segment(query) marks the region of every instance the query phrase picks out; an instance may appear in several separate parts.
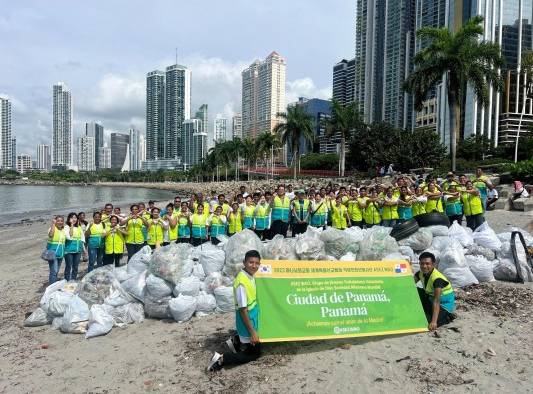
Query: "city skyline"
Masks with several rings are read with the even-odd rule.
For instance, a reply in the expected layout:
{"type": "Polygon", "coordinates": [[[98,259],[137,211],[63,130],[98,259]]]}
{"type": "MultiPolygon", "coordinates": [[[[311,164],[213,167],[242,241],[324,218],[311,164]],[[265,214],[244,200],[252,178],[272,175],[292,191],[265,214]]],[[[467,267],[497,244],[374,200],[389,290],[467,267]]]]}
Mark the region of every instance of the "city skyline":
{"type": "MultiPolygon", "coordinates": [[[[161,69],[175,62],[175,48],[178,47],[178,62],[192,70],[195,80],[193,87],[191,107],[196,109],[203,103],[208,103],[213,117],[218,114],[229,119],[240,110],[240,72],[254,61],[275,50],[283,54],[292,65],[287,77],[287,102],[296,101],[299,96],[328,98],[331,94],[330,67],[341,56],[350,56],[353,52],[353,20],[354,6],[351,1],[339,1],[335,9],[325,16],[320,2],[295,1],[290,3],[275,1],[264,4],[248,4],[238,1],[229,5],[213,1],[200,4],[183,4],[167,3],[167,9],[193,14],[203,14],[206,22],[217,20],[221,13],[228,17],[224,34],[214,36],[192,20],[184,20],[178,29],[172,22],[149,26],[144,23],[148,15],[120,2],[103,5],[78,5],[74,7],[43,5],[32,1],[21,4],[7,3],[3,9],[4,21],[0,26],[0,34],[11,38],[0,43],[0,51],[11,59],[9,64],[0,64],[0,94],[13,100],[13,134],[18,137],[19,151],[35,154],[36,144],[51,144],[52,125],[50,88],[58,79],[68,84],[74,98],[73,141],[83,134],[85,123],[94,120],[105,126],[105,140],[109,142],[110,132],[125,132],[132,126],[145,134],[145,75],[148,70],[161,69]],[[90,34],[84,35],[65,33],[76,31],[89,14],[95,22],[109,24],[111,31],[105,32],[90,28],[90,34]],[[323,54],[318,58],[313,56],[317,44],[323,48],[323,54]],[[290,15],[296,12],[307,16],[296,22],[290,15]],[[191,39],[179,39],[180,29],[185,29],[191,39]],[[319,17],[324,22],[317,26],[309,22],[319,17]],[[277,23],[276,32],[269,28],[273,17],[277,23]],[[118,13],[126,16],[118,20],[113,16],[118,13]],[[132,22],[138,26],[133,32],[129,27],[132,22]],[[105,38],[113,34],[113,44],[105,38]],[[335,32],[327,27],[337,25],[335,32]],[[242,23],[245,14],[247,23],[242,23]],[[32,72],[36,67],[40,73],[32,72]]],[[[157,17],[172,20],[173,11],[157,17]]]]}

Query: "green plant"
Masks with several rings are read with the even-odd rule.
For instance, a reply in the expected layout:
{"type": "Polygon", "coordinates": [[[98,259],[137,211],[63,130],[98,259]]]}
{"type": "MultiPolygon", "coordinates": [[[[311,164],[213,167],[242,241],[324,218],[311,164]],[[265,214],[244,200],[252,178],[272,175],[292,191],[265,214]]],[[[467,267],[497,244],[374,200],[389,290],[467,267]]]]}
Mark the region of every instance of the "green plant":
{"type": "Polygon", "coordinates": [[[533,180],[533,159],[529,160],[522,161],[515,163],[511,163],[505,166],[505,170],[510,172],[512,177],[516,179],[525,180],[533,180]]]}
{"type": "Polygon", "coordinates": [[[310,153],[302,156],[300,163],[302,169],[307,170],[312,170],[316,169],[325,170],[336,170],[338,165],[339,160],[339,156],[336,154],[328,154],[310,153]]]}

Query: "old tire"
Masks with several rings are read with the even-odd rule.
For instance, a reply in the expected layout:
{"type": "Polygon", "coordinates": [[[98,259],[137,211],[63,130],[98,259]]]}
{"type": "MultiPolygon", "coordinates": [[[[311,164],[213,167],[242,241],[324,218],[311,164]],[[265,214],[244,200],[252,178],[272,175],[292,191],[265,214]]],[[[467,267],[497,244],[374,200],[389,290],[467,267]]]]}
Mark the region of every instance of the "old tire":
{"type": "Polygon", "coordinates": [[[408,237],[413,234],[419,230],[419,225],[415,219],[411,219],[395,226],[393,228],[390,234],[397,242],[408,237]]]}
{"type": "Polygon", "coordinates": [[[437,212],[433,212],[417,216],[415,218],[418,223],[419,227],[427,227],[432,226],[443,225],[450,228],[450,222],[448,216],[442,213],[437,212]]]}

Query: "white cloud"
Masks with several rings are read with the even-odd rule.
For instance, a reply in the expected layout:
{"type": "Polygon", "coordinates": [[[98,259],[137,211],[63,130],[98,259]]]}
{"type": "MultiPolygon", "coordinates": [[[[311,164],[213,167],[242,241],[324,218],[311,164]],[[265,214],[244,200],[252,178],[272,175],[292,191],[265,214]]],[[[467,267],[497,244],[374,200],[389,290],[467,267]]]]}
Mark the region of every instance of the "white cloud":
{"type": "Polygon", "coordinates": [[[287,81],[286,86],[286,100],[288,104],[297,101],[299,97],[312,98],[330,99],[332,94],[332,90],[331,86],[324,88],[319,88],[315,85],[314,81],[310,78],[306,77],[306,78],[297,79],[293,81],[287,81]]]}

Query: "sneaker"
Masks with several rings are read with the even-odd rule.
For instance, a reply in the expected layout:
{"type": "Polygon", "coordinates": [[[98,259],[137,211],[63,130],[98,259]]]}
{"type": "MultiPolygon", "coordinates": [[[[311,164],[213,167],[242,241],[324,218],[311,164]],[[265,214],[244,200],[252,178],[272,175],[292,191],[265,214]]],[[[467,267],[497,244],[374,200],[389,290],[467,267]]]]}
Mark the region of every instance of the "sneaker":
{"type": "Polygon", "coordinates": [[[222,366],[219,361],[222,359],[222,354],[215,352],[211,360],[207,369],[208,372],[212,372],[220,370],[222,367],[222,366]]]}
{"type": "Polygon", "coordinates": [[[235,337],[231,337],[225,342],[231,352],[235,354],[237,353],[237,351],[234,344],[233,339],[235,337]]]}

